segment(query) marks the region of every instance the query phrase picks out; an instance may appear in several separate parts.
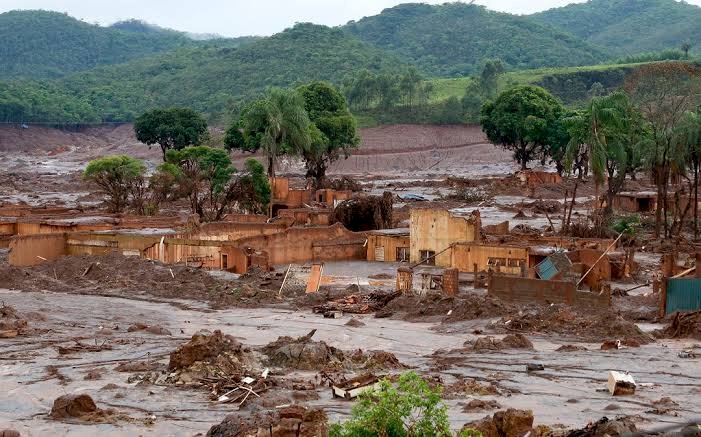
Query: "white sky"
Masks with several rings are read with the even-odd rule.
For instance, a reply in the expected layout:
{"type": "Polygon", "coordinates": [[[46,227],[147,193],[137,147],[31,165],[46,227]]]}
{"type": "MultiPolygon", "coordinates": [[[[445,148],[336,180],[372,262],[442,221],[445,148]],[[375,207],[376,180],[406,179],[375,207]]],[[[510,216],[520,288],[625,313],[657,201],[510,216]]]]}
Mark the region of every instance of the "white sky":
{"type": "MultiPolygon", "coordinates": [[[[332,26],[379,13],[382,9],[406,2],[399,0],[204,0],[200,1],[186,0],[0,0],[0,12],[16,9],[44,9],[62,12],[91,23],[110,24],[124,19],[137,18],[153,24],[178,30],[200,33],[215,33],[225,36],[258,35],[269,35],[281,31],[297,22],[310,22],[332,26]]],[[[522,14],[543,10],[585,0],[476,0],[475,3],[485,5],[490,9],[522,14]]],[[[445,0],[425,0],[424,3],[444,3],[445,0]]],[[[701,0],[686,0],[690,3],[701,6],[701,0]]]]}

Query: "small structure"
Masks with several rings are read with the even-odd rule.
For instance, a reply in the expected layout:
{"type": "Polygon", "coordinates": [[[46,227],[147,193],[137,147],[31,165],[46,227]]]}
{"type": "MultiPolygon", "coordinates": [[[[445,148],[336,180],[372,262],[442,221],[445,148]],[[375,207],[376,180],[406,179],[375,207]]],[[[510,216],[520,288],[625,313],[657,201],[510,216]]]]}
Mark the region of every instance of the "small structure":
{"type": "MultiPolygon", "coordinates": [[[[640,192],[621,192],[613,198],[612,205],[613,209],[631,213],[645,213],[654,211],[657,206],[657,194],[654,192],[649,192],[644,191],[640,192]]],[[[602,199],[601,206],[605,206],[606,201],[602,199]]]]}
{"type": "Polygon", "coordinates": [[[539,185],[548,184],[561,184],[563,180],[562,176],[554,172],[550,172],[530,170],[526,170],[524,171],[519,171],[516,175],[523,185],[534,188],[539,185]]]}
{"type": "Polygon", "coordinates": [[[409,228],[398,228],[396,229],[387,229],[368,232],[367,253],[367,261],[390,262],[410,262],[410,233],[409,228]]]}
{"type": "Polygon", "coordinates": [[[460,242],[478,241],[481,237],[481,218],[478,210],[469,213],[453,210],[417,207],[411,210],[410,221],[411,252],[410,257],[412,263],[419,263],[425,260],[426,264],[452,268],[452,255],[450,249],[453,244],[460,242]]]}
{"type": "Polygon", "coordinates": [[[401,267],[397,270],[396,285],[396,291],[403,293],[411,292],[413,288],[413,269],[405,267],[401,267]]]}

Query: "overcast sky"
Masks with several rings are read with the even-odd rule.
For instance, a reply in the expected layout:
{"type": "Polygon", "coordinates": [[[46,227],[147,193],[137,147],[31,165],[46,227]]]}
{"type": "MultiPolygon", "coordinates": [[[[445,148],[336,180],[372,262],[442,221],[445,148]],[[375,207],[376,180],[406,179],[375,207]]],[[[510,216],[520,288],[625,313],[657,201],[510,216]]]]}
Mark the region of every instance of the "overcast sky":
{"type": "MultiPolygon", "coordinates": [[[[332,26],[378,13],[383,9],[408,1],[382,0],[164,0],[0,0],[0,12],[16,9],[42,9],[66,12],[70,15],[92,23],[108,24],[130,18],[138,18],[163,27],[198,33],[215,33],[226,36],[257,35],[268,35],[281,31],[297,22],[310,22],[332,26]]],[[[476,0],[475,3],[485,5],[490,9],[522,14],[539,11],[583,0],[476,0]]],[[[444,3],[446,0],[429,0],[425,3],[444,3]]],[[[701,5],[701,0],[686,0],[690,3],[701,5]]]]}

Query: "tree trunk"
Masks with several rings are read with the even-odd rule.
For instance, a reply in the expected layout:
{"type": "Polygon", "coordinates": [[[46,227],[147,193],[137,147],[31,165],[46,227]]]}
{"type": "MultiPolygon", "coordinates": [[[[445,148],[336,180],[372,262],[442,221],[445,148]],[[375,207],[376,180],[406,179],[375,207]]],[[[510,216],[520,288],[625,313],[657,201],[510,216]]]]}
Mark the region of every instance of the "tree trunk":
{"type": "Polygon", "coordinates": [[[698,169],[699,165],[698,161],[694,161],[694,239],[697,240],[698,236],[698,169]]]}

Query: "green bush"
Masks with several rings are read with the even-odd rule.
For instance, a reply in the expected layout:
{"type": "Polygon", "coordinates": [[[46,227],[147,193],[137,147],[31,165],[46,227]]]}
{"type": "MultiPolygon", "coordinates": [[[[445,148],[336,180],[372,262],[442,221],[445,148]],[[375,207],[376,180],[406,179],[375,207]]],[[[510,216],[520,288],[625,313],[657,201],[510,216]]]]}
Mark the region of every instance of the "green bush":
{"type": "Polygon", "coordinates": [[[378,389],[365,393],[359,397],[358,403],[353,407],[351,419],[345,423],[332,425],[329,437],[427,437],[431,436],[446,437],[451,436],[446,406],[441,401],[440,390],[431,388],[428,383],[414,372],[408,372],[401,375],[395,385],[387,379],[380,381],[378,389]]]}

